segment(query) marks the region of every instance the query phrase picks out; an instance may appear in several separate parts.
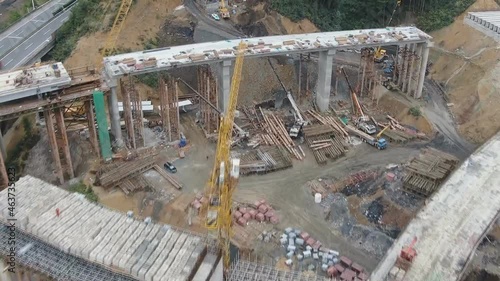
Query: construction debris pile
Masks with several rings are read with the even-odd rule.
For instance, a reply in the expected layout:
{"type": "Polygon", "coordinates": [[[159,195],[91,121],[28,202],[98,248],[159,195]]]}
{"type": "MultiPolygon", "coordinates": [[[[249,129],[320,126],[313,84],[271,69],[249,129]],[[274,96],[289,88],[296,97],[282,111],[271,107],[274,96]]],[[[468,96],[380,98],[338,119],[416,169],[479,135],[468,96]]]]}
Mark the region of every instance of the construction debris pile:
{"type": "Polygon", "coordinates": [[[340,256],[340,252],[324,247],[321,242],[311,237],[309,234],[298,229],[286,228],[280,239],[281,246],[286,249],[286,258],[285,265],[292,266],[296,261],[310,271],[314,271],[316,268],[320,268],[329,277],[339,279],[343,281],[361,280],[366,281],[369,275],[359,264],[353,262],[348,258],[344,256],[340,256]]]}
{"type": "Polygon", "coordinates": [[[456,157],[433,148],[427,148],[416,158],[412,160],[406,168],[406,174],[403,179],[403,188],[407,191],[423,197],[429,197],[455,168],[459,161],[456,157]]]}
{"type": "Polygon", "coordinates": [[[262,223],[263,222],[268,222],[274,224],[274,225],[279,223],[279,219],[275,213],[274,209],[263,199],[256,202],[252,205],[244,206],[238,206],[233,214],[233,219],[234,217],[235,222],[241,226],[245,226],[252,220],[262,223]]]}

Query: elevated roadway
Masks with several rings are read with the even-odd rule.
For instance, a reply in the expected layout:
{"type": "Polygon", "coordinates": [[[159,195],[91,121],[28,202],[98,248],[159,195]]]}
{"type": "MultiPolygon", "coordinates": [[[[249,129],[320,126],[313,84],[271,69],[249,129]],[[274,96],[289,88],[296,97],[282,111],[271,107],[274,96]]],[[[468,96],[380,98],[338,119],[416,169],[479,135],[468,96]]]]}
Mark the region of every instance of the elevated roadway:
{"type": "Polygon", "coordinates": [[[499,214],[500,208],[500,133],[493,137],[468,158],[451,176],[410,223],[395,242],[371,276],[369,281],[380,281],[391,280],[388,275],[403,247],[409,245],[414,237],[418,238],[415,248],[417,255],[403,280],[414,281],[449,281],[460,280],[478,245],[494,223],[499,214]]]}
{"type": "Polygon", "coordinates": [[[0,61],[3,63],[2,70],[8,70],[23,66],[39,58],[47,53],[52,48],[54,41],[53,35],[69,18],[71,11],[75,4],[69,7],[55,16],[52,14],[64,4],[71,1],[67,0],[54,0],[52,5],[48,7],[44,7],[42,13],[37,16],[33,13],[34,19],[27,17],[24,22],[20,22],[18,27],[14,26],[12,30],[10,29],[3,33],[0,42],[0,46],[6,46],[0,48],[0,61]]]}
{"type": "Polygon", "coordinates": [[[0,34],[0,57],[2,57],[8,52],[30,36],[54,17],[53,13],[55,12],[64,5],[72,1],[70,0],[53,0],[48,2],[6,30],[0,34]]]}

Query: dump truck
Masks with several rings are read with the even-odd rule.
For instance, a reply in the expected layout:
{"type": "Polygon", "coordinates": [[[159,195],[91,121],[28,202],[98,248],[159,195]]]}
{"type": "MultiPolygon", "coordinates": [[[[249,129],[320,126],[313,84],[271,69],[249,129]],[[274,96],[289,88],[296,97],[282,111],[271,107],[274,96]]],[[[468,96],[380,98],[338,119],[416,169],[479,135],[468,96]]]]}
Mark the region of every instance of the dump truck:
{"type": "Polygon", "coordinates": [[[375,147],[380,150],[386,149],[387,147],[387,141],[383,138],[378,137],[373,137],[349,125],[345,126],[346,131],[359,137],[365,142],[375,147]]]}

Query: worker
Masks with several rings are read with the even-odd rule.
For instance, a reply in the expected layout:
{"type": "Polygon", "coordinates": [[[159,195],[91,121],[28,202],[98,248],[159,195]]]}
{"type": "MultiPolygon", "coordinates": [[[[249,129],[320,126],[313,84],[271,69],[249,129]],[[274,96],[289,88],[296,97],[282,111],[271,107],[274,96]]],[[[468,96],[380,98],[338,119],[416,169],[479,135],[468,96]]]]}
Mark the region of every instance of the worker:
{"type": "Polygon", "coordinates": [[[206,157],[207,161],[209,158],[208,154],[206,157]]]}
{"type": "Polygon", "coordinates": [[[58,208],[56,208],[56,216],[59,217],[60,215],[60,209],[58,208]]]}

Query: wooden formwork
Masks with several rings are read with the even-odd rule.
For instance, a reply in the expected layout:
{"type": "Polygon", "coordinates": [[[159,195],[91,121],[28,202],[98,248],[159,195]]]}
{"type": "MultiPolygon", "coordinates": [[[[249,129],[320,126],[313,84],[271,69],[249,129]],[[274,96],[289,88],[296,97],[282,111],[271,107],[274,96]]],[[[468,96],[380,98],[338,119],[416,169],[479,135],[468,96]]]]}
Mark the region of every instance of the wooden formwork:
{"type": "MultiPolygon", "coordinates": [[[[214,76],[210,71],[209,67],[199,66],[198,69],[198,92],[207,100],[216,107],[218,107],[218,96],[217,89],[216,80],[214,76]]],[[[220,119],[219,117],[219,113],[215,110],[206,102],[202,99],[200,99],[200,105],[201,119],[206,135],[211,135],[218,132],[219,123],[220,119]]]]}
{"type": "Polygon", "coordinates": [[[179,139],[179,119],[178,96],[178,87],[177,82],[170,78],[169,78],[166,84],[163,78],[159,78],[159,85],[160,107],[160,113],[162,121],[164,131],[168,132],[167,133],[168,141],[173,141],[179,139]]]}
{"type": "Polygon", "coordinates": [[[438,150],[431,148],[426,148],[420,156],[412,160],[406,168],[406,174],[403,179],[403,188],[409,192],[425,197],[431,195],[455,168],[459,161],[456,157],[438,150]]]}
{"type": "Polygon", "coordinates": [[[326,164],[327,160],[330,159],[334,160],[344,155],[346,151],[344,144],[343,138],[337,134],[336,134],[334,129],[329,125],[314,125],[303,128],[305,138],[308,145],[312,150],[316,160],[318,164],[326,164]]]}

